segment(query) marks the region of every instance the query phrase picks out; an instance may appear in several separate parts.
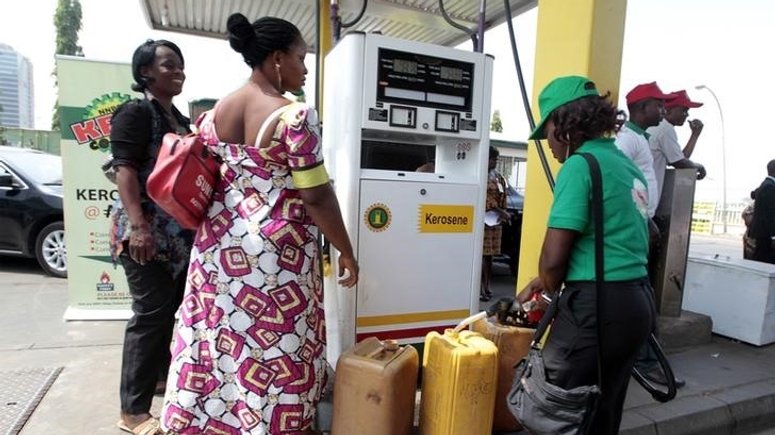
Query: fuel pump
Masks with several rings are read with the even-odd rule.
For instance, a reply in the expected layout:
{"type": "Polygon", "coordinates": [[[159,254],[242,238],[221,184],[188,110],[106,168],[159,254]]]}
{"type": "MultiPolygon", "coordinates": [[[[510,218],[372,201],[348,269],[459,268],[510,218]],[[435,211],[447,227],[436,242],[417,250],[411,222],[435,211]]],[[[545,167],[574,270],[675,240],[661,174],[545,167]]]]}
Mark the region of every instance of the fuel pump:
{"type": "MultiPolygon", "coordinates": [[[[329,361],[336,361],[340,352],[365,338],[395,339],[402,343],[419,343],[430,330],[442,331],[477,311],[480,281],[492,69],[492,56],[410,41],[399,40],[376,34],[348,33],[326,57],[323,139],[324,158],[336,190],[346,227],[360,265],[360,281],[355,289],[340,288],[334,272],[325,280],[325,294],[329,361]],[[431,172],[416,172],[422,166],[431,172]]],[[[331,264],[336,265],[338,255],[334,251],[331,264]]]]}

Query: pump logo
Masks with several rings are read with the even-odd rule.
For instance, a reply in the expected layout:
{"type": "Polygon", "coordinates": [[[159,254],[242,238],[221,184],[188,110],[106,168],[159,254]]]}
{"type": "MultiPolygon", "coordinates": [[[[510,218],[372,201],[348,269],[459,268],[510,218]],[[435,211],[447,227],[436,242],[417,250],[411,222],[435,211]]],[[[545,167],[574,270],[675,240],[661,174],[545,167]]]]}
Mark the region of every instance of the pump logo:
{"type": "Polygon", "coordinates": [[[110,277],[107,272],[103,271],[99,281],[96,285],[96,290],[99,292],[114,291],[114,285],[111,281],[110,277]]]}
{"type": "Polygon", "coordinates": [[[474,207],[470,205],[450,205],[428,204],[420,204],[418,212],[418,231],[421,233],[471,233],[473,230],[473,217],[474,207]]]}
{"type": "Polygon", "coordinates": [[[123,103],[131,99],[130,95],[115,92],[111,94],[105,94],[93,100],[85,109],[82,121],[71,124],[70,128],[78,145],[87,144],[93,150],[99,150],[105,152],[109,150],[110,123],[114,110],[123,103]]]}
{"type": "Polygon", "coordinates": [[[375,232],[381,232],[387,229],[390,225],[392,219],[392,215],[387,205],[380,203],[376,203],[369,206],[364,213],[364,222],[369,230],[375,232]]]}

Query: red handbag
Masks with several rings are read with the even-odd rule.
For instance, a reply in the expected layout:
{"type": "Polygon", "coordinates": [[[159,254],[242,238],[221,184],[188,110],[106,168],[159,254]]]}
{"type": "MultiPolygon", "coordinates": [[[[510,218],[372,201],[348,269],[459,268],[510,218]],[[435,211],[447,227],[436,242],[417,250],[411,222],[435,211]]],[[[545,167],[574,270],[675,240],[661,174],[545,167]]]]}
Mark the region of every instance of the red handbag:
{"type": "Polygon", "coordinates": [[[163,138],[154,168],[148,178],[146,186],[149,197],[176,220],[183,228],[196,229],[204,218],[212,201],[213,192],[217,182],[220,163],[216,157],[211,154],[200,135],[194,133],[184,136],[174,133],[166,133],[163,138]]]}

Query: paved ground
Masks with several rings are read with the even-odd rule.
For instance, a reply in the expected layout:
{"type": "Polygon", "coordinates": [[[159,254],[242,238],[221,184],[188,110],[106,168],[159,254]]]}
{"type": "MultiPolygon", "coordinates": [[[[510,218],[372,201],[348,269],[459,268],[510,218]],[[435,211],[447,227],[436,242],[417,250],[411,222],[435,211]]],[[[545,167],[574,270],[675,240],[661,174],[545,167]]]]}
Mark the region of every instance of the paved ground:
{"type": "MultiPolygon", "coordinates": [[[[65,281],[44,276],[34,261],[2,257],[0,261],[0,331],[0,365],[4,371],[26,368],[65,367],[22,431],[22,435],[115,434],[121,433],[114,425],[118,417],[118,377],[124,322],[114,321],[92,322],[64,322],[62,318],[67,300],[65,281]]],[[[775,435],[775,405],[775,346],[756,347],[715,336],[711,344],[681,350],[670,355],[675,371],[686,379],[687,385],[673,402],[658,405],[636,384],[631,384],[623,426],[623,434],[699,434],[754,433],[775,435]]],[[[692,241],[692,253],[740,256],[740,238],[696,237],[692,241]]],[[[514,280],[507,273],[507,268],[498,266],[496,270],[496,295],[514,294],[514,280]]],[[[158,412],[159,399],[154,402],[154,412],[158,412]]]]}

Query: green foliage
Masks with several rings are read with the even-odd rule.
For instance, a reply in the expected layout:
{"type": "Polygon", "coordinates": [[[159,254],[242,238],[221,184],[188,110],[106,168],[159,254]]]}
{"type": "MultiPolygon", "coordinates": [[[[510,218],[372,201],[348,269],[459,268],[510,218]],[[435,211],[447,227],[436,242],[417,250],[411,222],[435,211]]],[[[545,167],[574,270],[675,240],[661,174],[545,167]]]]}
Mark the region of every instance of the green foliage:
{"type": "MultiPolygon", "coordinates": [[[[76,56],[83,56],[82,48],[78,44],[78,33],[82,26],[81,22],[82,16],[81,6],[79,0],[58,0],[57,7],[53,19],[56,30],[56,54],[76,56]]],[[[54,105],[52,119],[52,130],[60,130],[59,108],[58,97],[54,105]]],[[[55,68],[53,74],[56,80],[57,73],[55,68]]]]}
{"type": "Polygon", "coordinates": [[[500,132],[499,133],[503,131],[502,120],[501,121],[500,111],[496,109],[493,113],[491,119],[491,121],[490,130],[496,132],[500,132]]]}
{"type": "Polygon", "coordinates": [[[54,17],[54,23],[56,30],[56,54],[79,56],[83,56],[82,48],[78,44],[78,33],[81,28],[82,11],[79,0],[58,0],[57,8],[54,17]]]}

